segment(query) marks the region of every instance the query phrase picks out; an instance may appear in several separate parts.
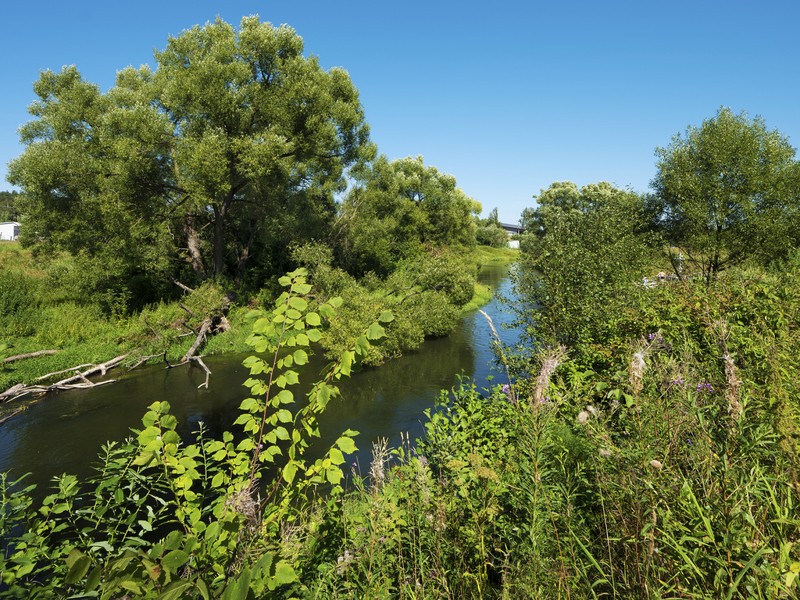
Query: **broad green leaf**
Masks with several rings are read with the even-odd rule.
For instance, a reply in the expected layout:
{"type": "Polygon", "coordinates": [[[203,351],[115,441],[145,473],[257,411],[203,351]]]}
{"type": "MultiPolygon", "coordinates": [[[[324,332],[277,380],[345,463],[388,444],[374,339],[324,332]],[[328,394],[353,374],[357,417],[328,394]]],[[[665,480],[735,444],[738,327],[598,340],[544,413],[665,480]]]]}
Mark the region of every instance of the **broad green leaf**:
{"type": "Polygon", "coordinates": [[[309,303],[305,299],[298,297],[291,297],[288,302],[290,307],[299,311],[305,311],[309,303]]]}
{"type": "Polygon", "coordinates": [[[281,404],[289,404],[294,402],[294,397],[292,391],[284,389],[279,392],[274,398],[281,404]]]}
{"type": "Polygon", "coordinates": [[[325,470],[325,474],[326,478],[331,484],[335,485],[339,484],[343,477],[342,471],[337,467],[330,467],[325,470]]]}
{"type": "Polygon", "coordinates": [[[291,286],[291,292],[301,295],[306,295],[311,291],[312,287],[310,284],[302,283],[296,283],[291,286]]]}
{"type": "Polygon", "coordinates": [[[330,459],[333,465],[342,465],[345,461],[344,457],[341,451],[337,448],[331,448],[329,452],[330,459]]]}
{"type": "Polygon", "coordinates": [[[297,580],[297,575],[292,566],[285,561],[282,560],[277,563],[274,578],[275,582],[279,585],[283,585],[291,583],[297,580]]]}
{"type": "Polygon", "coordinates": [[[366,336],[370,340],[377,340],[383,338],[385,335],[385,330],[379,323],[375,322],[369,326],[366,336]]]}
{"type": "Polygon", "coordinates": [[[295,364],[299,365],[303,365],[308,363],[308,355],[303,349],[297,349],[293,354],[295,364]]]}
{"type": "Polygon", "coordinates": [[[345,376],[350,376],[352,367],[354,357],[354,353],[351,351],[346,351],[342,354],[340,368],[341,374],[345,376]]]}
{"type": "Polygon", "coordinates": [[[169,571],[175,574],[179,568],[187,562],[189,558],[189,554],[182,550],[172,550],[165,555],[161,561],[162,565],[169,571]]]}
{"type": "Polygon", "coordinates": [[[305,318],[307,324],[313,327],[317,327],[321,325],[321,320],[319,314],[315,312],[309,312],[305,318]]]}
{"type": "Polygon", "coordinates": [[[357,449],[356,445],[353,439],[350,437],[343,436],[336,441],[336,445],[340,448],[343,453],[349,454],[355,452],[357,449]]]}

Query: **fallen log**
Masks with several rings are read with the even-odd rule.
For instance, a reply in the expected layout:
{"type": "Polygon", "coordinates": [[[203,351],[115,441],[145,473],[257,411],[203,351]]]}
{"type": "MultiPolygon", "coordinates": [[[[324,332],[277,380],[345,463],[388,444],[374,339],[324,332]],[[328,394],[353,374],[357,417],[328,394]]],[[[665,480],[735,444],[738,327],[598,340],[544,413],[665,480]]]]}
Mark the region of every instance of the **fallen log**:
{"type": "Polygon", "coordinates": [[[54,377],[54,376],[76,371],[83,368],[93,366],[93,363],[89,363],[80,365],[71,368],[49,373],[40,377],[35,380],[40,381],[54,377]]]}
{"type": "Polygon", "coordinates": [[[67,372],[74,372],[75,374],[51,384],[42,384],[28,386],[24,384],[17,384],[4,392],[0,393],[0,402],[15,400],[28,395],[40,395],[55,391],[61,391],[77,389],[87,389],[113,382],[117,380],[107,380],[99,382],[92,382],[87,378],[98,373],[102,376],[106,375],[107,371],[121,363],[129,355],[123,354],[101,364],[97,365],[81,365],[75,368],[49,374],[36,381],[67,372]],[[90,366],[91,368],[81,372],[77,369],[90,366]]]}
{"type": "Polygon", "coordinates": [[[181,360],[182,363],[189,361],[195,354],[200,346],[205,342],[207,333],[211,329],[213,322],[212,318],[208,317],[203,322],[193,344],[181,360]]]}
{"type": "Polygon", "coordinates": [[[11,356],[6,358],[1,361],[3,364],[34,357],[57,354],[58,350],[41,350],[35,352],[27,353],[11,356]]]}
{"type": "Polygon", "coordinates": [[[56,386],[67,385],[79,380],[86,380],[91,375],[97,374],[99,372],[101,376],[105,375],[107,371],[122,362],[128,355],[127,353],[118,356],[104,363],[95,366],[85,371],[76,373],[74,376],[61,380],[51,385],[56,386]]]}

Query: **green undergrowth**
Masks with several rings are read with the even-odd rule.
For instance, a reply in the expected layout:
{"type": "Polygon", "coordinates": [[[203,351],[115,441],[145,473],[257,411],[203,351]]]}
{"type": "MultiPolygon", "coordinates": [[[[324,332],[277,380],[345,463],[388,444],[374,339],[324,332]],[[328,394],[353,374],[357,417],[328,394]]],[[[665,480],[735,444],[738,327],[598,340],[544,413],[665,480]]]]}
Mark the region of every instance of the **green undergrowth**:
{"type": "MultiPolygon", "coordinates": [[[[5,280],[0,292],[0,313],[4,315],[0,328],[0,338],[6,347],[0,354],[0,358],[43,350],[57,350],[56,354],[11,362],[0,368],[0,392],[18,383],[31,383],[43,375],[89,363],[102,363],[124,353],[129,355],[121,368],[148,362],[179,361],[192,344],[204,318],[210,314],[219,314],[224,288],[209,282],[176,300],[149,305],[134,314],[129,314],[115,306],[113,298],[97,299],[85,298],[68,283],[73,266],[69,257],[57,256],[45,261],[33,257],[29,251],[14,243],[0,245],[0,269],[5,280]]],[[[323,262],[315,265],[313,278],[321,292],[320,299],[343,294],[346,300],[324,344],[329,357],[351,345],[371,319],[385,310],[392,310],[397,317],[388,329],[386,343],[372,349],[363,362],[374,365],[416,348],[428,338],[447,335],[455,326],[461,315],[491,300],[491,290],[475,282],[474,258],[454,252],[437,250],[408,261],[386,279],[369,274],[359,280],[330,265],[329,249],[311,248],[317,252],[324,252],[323,262]]],[[[270,301],[271,292],[265,289],[258,296],[241,299],[227,311],[228,330],[218,335],[210,335],[200,351],[203,355],[246,352],[249,328],[243,317],[251,306],[270,301]]],[[[492,249],[479,255],[486,260],[504,256],[502,251],[492,249]]]]}
{"type": "Polygon", "coordinates": [[[478,265],[496,265],[511,264],[515,262],[519,259],[520,253],[519,249],[503,248],[494,248],[489,246],[477,245],[473,252],[473,258],[478,265]]]}
{"type": "Polygon", "coordinates": [[[102,451],[100,476],[87,481],[61,476],[41,507],[2,480],[4,555],[0,570],[8,597],[98,597],[205,598],[792,598],[797,596],[800,567],[798,459],[800,448],[800,367],[794,341],[800,333],[800,258],[775,271],[738,270],[709,286],[699,282],[668,282],[654,288],[632,288],[625,300],[627,327],[585,346],[533,348],[525,358],[501,352],[502,363],[510,367],[510,384],[481,392],[467,381],[441,395],[437,407],[427,412],[424,439],[392,448],[376,440],[371,463],[362,473],[349,465],[356,432],[347,431],[315,462],[303,458],[309,436],[317,435],[316,414],[338,398],[333,386],[394,327],[394,314],[381,311],[311,388],[307,404],[297,404],[292,390],[313,343],[330,335],[347,302],[315,293],[299,271],[284,281],[290,292],[279,297],[271,312],[251,315],[250,343],[257,354],[247,360],[253,397],[244,401],[234,427],[241,426],[245,436],[180,440],[167,404],[154,403],[133,440],[102,451]]]}

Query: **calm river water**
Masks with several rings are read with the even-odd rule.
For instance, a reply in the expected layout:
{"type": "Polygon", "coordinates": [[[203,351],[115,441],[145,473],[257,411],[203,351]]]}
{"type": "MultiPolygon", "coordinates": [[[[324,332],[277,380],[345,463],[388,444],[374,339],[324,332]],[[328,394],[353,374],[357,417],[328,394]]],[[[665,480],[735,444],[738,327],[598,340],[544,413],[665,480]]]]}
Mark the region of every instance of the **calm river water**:
{"type": "MultiPolygon", "coordinates": [[[[65,472],[84,475],[89,473],[102,444],[109,440],[121,440],[128,436],[131,428],[141,427],[141,418],[149,404],[157,400],[169,400],[185,440],[202,420],[213,435],[227,429],[236,432],[231,424],[236,418],[239,404],[248,394],[242,384],[249,374],[241,364],[244,357],[228,355],[204,358],[212,373],[209,390],[196,388],[206,377],[200,369],[184,367],[168,370],[160,366],[141,368],[124,375],[112,372],[121,381],[92,390],[67,392],[49,396],[31,405],[29,409],[0,425],[0,471],[12,470],[12,475],[31,474],[27,482],[39,484],[40,491],[53,476],[65,472]]],[[[490,330],[484,318],[476,311],[463,318],[456,330],[449,337],[427,341],[419,350],[372,369],[367,369],[340,383],[342,398],[331,403],[320,421],[323,436],[331,443],[343,429],[351,428],[361,432],[356,441],[360,449],[355,458],[365,473],[369,463],[372,441],[387,437],[391,446],[399,446],[401,432],[413,440],[423,434],[424,409],[433,407],[441,390],[456,386],[461,375],[471,378],[479,388],[505,382],[505,375],[494,366],[490,330]]],[[[479,279],[507,298],[512,294],[507,267],[483,267],[479,279]]],[[[517,332],[499,326],[512,320],[495,298],[484,309],[493,319],[505,343],[514,343],[517,332]]]]}

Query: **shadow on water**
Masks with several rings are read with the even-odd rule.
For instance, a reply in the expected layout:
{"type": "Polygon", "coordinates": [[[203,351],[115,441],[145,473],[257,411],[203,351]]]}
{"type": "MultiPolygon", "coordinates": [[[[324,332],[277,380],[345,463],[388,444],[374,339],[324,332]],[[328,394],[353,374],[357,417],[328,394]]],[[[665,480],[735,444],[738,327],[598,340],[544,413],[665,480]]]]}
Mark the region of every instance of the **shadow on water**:
{"type": "MultiPolygon", "coordinates": [[[[188,441],[201,420],[212,435],[231,429],[241,401],[248,393],[242,384],[250,373],[241,365],[244,355],[207,357],[206,362],[213,373],[208,390],[196,388],[206,377],[200,369],[186,366],[170,370],[155,365],[123,375],[120,382],[91,390],[72,391],[46,397],[0,426],[0,471],[12,470],[12,476],[28,472],[32,474],[28,481],[39,485],[40,491],[54,475],[66,472],[83,476],[89,473],[102,444],[109,440],[124,440],[133,428],[141,427],[141,419],[148,405],[157,400],[168,400],[179,423],[179,433],[188,441]]],[[[354,459],[364,467],[369,463],[372,442],[382,437],[388,438],[391,446],[399,446],[401,433],[408,434],[412,440],[422,435],[425,409],[433,407],[441,391],[456,386],[460,375],[473,379],[479,388],[505,382],[505,376],[495,369],[488,324],[477,311],[464,317],[455,331],[448,337],[428,341],[418,350],[376,368],[364,370],[339,383],[342,397],[330,405],[320,421],[324,445],[332,443],[343,430],[349,428],[361,432],[356,440],[360,450],[354,459]]],[[[512,294],[507,267],[488,267],[481,270],[480,280],[506,296],[512,294]]],[[[496,299],[483,308],[495,320],[504,342],[513,343],[517,333],[499,327],[511,320],[496,299]]],[[[309,367],[321,369],[320,360],[309,367]]]]}

